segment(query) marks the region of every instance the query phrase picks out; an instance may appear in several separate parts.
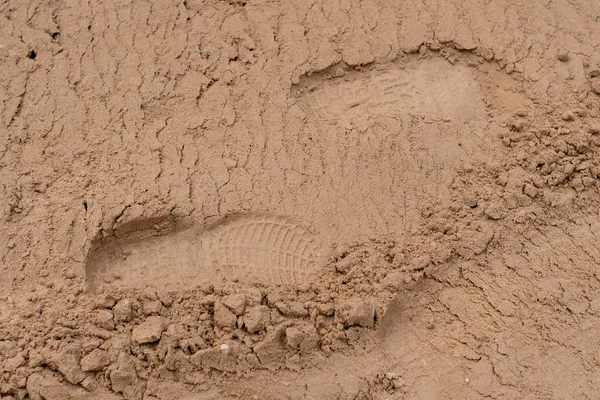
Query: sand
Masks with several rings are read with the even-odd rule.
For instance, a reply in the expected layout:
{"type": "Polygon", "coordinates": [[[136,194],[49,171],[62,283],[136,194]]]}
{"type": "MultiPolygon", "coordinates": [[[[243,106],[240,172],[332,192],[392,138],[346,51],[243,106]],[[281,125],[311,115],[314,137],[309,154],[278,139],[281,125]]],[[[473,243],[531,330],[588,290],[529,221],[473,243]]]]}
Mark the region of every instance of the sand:
{"type": "Polygon", "coordinates": [[[0,6],[0,399],[481,399],[595,399],[600,391],[600,112],[600,2],[594,1],[549,2],[517,0],[484,3],[472,1],[320,1],[211,0],[106,2],[8,0],[0,6]]]}

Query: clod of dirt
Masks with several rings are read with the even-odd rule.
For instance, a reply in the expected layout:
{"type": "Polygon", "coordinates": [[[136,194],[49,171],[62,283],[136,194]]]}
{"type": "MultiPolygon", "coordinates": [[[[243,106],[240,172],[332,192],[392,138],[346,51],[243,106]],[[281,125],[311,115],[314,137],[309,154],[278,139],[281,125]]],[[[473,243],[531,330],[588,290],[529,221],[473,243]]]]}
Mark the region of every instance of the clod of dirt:
{"type": "MultiPolygon", "coordinates": [[[[303,355],[306,355],[318,350],[321,343],[321,337],[316,329],[312,324],[306,323],[299,323],[295,328],[302,334],[300,335],[295,331],[292,331],[292,334],[296,336],[291,342],[294,343],[300,340],[300,346],[300,350],[303,355]]],[[[288,333],[286,329],[286,341],[288,333]]],[[[288,346],[290,343],[290,339],[288,341],[288,346]]]]}
{"type": "Polygon", "coordinates": [[[286,302],[279,302],[275,303],[275,307],[285,316],[294,318],[298,318],[307,317],[309,314],[308,310],[304,306],[298,302],[292,302],[284,303],[286,302]]]}
{"type": "Polygon", "coordinates": [[[96,313],[96,323],[99,327],[107,330],[111,330],[115,329],[115,323],[113,317],[113,313],[109,310],[98,310],[96,313]]]}
{"type": "Polygon", "coordinates": [[[123,352],[118,355],[117,363],[110,367],[109,378],[111,383],[111,387],[114,392],[121,393],[130,398],[139,398],[140,385],[141,383],[137,375],[135,367],[130,355],[123,352]]]}
{"type": "Polygon", "coordinates": [[[87,372],[93,372],[100,371],[104,368],[110,364],[110,357],[108,353],[104,350],[99,349],[95,349],[81,359],[81,367],[82,371],[87,372]]]}
{"type": "Polygon", "coordinates": [[[81,353],[79,347],[75,344],[70,344],[64,346],[61,352],[52,355],[51,358],[52,363],[55,364],[59,372],[72,384],[79,384],[86,376],[80,366],[81,353]]]}
{"type": "Polygon", "coordinates": [[[355,326],[369,327],[373,326],[375,322],[376,308],[375,304],[369,301],[358,299],[350,300],[343,304],[340,310],[340,315],[345,327],[355,326]]]}
{"type": "Polygon", "coordinates": [[[286,341],[287,344],[290,348],[295,349],[299,347],[304,338],[304,334],[297,328],[295,327],[291,327],[286,329],[285,333],[286,341]]]}
{"type": "Polygon", "coordinates": [[[104,308],[109,309],[113,308],[116,303],[116,299],[111,295],[110,294],[106,294],[104,295],[100,295],[96,300],[95,304],[97,308],[104,308]]]}
{"type": "Polygon", "coordinates": [[[225,306],[238,316],[242,315],[245,310],[247,301],[244,295],[240,294],[232,294],[234,295],[225,296],[222,301],[225,306]]]}
{"type": "MultiPolygon", "coordinates": [[[[71,399],[83,400],[86,399],[90,399],[93,397],[87,391],[82,388],[68,385],[69,384],[61,383],[57,378],[50,376],[45,376],[38,373],[34,373],[27,378],[26,388],[30,399],[33,400],[48,400],[71,399]]],[[[104,400],[115,400],[119,397],[117,395],[107,393],[103,393],[101,398],[104,400]]],[[[95,393],[97,397],[100,393],[95,393]]]]}
{"type": "Polygon", "coordinates": [[[505,217],[506,213],[504,206],[502,205],[500,201],[493,201],[485,208],[484,212],[487,217],[492,220],[497,220],[501,219],[505,217]]]}
{"type": "Polygon", "coordinates": [[[146,315],[159,314],[161,311],[163,307],[163,303],[161,301],[157,300],[148,300],[143,302],[143,313],[146,315]]]}
{"type": "Polygon", "coordinates": [[[216,325],[222,328],[229,329],[233,329],[236,327],[237,319],[236,315],[231,311],[221,302],[215,302],[214,307],[214,320],[216,325]]]}
{"type": "Polygon", "coordinates": [[[255,346],[254,346],[253,350],[262,365],[269,367],[275,367],[282,362],[285,356],[285,352],[283,344],[283,341],[286,328],[285,324],[273,328],[272,331],[268,332],[264,340],[255,346]]]}
{"type": "Polygon", "coordinates": [[[249,333],[256,333],[260,331],[270,324],[270,310],[267,306],[261,305],[257,305],[249,308],[243,317],[243,324],[246,329],[249,333]]]}
{"type": "Polygon", "coordinates": [[[538,189],[533,185],[528,183],[524,185],[523,189],[523,193],[532,198],[536,197],[537,193],[538,195],[538,189]]]}
{"type": "Polygon", "coordinates": [[[198,367],[208,368],[220,371],[229,372],[235,372],[238,368],[238,356],[242,353],[238,344],[224,344],[207,349],[200,350],[193,354],[190,358],[191,363],[198,367]]]}
{"type": "Polygon", "coordinates": [[[388,273],[382,281],[382,285],[386,288],[390,290],[394,290],[394,291],[398,289],[404,280],[404,277],[402,273],[396,271],[388,273]]]}
{"type": "Polygon", "coordinates": [[[114,320],[118,322],[129,322],[134,316],[132,299],[126,298],[119,301],[113,308],[114,320]]]}
{"type": "Polygon", "coordinates": [[[9,358],[8,358],[4,361],[4,365],[3,366],[5,371],[11,373],[15,373],[19,367],[23,366],[26,362],[25,358],[20,354],[18,354],[13,357],[9,358]]]}
{"type": "Polygon", "coordinates": [[[0,355],[4,358],[10,358],[14,357],[18,354],[19,350],[19,348],[17,342],[12,340],[3,340],[1,341],[0,342],[0,355]]]}
{"type": "Polygon", "coordinates": [[[431,261],[431,257],[429,255],[425,254],[414,258],[411,263],[410,268],[411,270],[415,271],[419,271],[424,269],[429,265],[431,261]]]}
{"type": "Polygon", "coordinates": [[[152,343],[158,341],[166,327],[162,317],[156,316],[150,316],[143,322],[139,325],[133,328],[132,335],[132,340],[137,343],[140,344],[152,343]]]}
{"type": "Polygon", "coordinates": [[[594,93],[600,95],[600,78],[596,78],[591,80],[591,88],[593,92],[594,93]]]}

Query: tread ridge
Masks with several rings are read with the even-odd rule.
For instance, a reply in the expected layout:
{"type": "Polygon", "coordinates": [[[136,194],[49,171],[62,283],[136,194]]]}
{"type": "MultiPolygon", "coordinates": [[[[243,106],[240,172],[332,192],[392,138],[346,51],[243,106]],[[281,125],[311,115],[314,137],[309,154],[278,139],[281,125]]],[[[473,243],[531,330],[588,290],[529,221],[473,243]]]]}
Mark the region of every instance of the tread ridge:
{"type": "Polygon", "coordinates": [[[208,242],[208,248],[214,259],[213,266],[218,274],[222,270],[225,276],[224,266],[229,266],[247,274],[248,276],[264,283],[283,284],[296,284],[305,279],[311,266],[315,264],[319,256],[314,245],[314,238],[308,230],[290,221],[286,218],[262,216],[263,217],[245,216],[225,223],[216,227],[211,233],[208,242]]]}

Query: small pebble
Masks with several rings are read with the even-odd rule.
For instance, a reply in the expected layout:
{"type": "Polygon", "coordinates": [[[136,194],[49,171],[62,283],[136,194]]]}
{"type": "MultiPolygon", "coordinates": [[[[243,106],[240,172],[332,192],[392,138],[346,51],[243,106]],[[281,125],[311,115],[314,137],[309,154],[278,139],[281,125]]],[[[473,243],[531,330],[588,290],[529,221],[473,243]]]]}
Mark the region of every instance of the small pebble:
{"type": "Polygon", "coordinates": [[[225,355],[228,355],[229,353],[229,345],[227,344],[221,344],[220,349],[221,353],[225,355]]]}

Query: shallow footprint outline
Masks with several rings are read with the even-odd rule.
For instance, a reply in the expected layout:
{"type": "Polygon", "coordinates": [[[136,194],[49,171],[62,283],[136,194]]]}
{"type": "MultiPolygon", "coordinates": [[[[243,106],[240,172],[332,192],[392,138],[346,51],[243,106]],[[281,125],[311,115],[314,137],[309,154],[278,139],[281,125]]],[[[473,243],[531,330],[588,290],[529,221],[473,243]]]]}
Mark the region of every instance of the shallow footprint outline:
{"type": "Polygon", "coordinates": [[[322,240],[308,228],[285,216],[255,213],[230,215],[200,228],[190,228],[183,230],[173,230],[163,233],[150,229],[145,232],[134,230],[120,237],[115,235],[93,241],[86,262],[86,278],[88,289],[93,292],[102,287],[138,287],[147,285],[177,288],[188,287],[207,282],[216,283],[223,280],[268,285],[296,285],[307,281],[321,264],[323,251],[322,240]]]}

